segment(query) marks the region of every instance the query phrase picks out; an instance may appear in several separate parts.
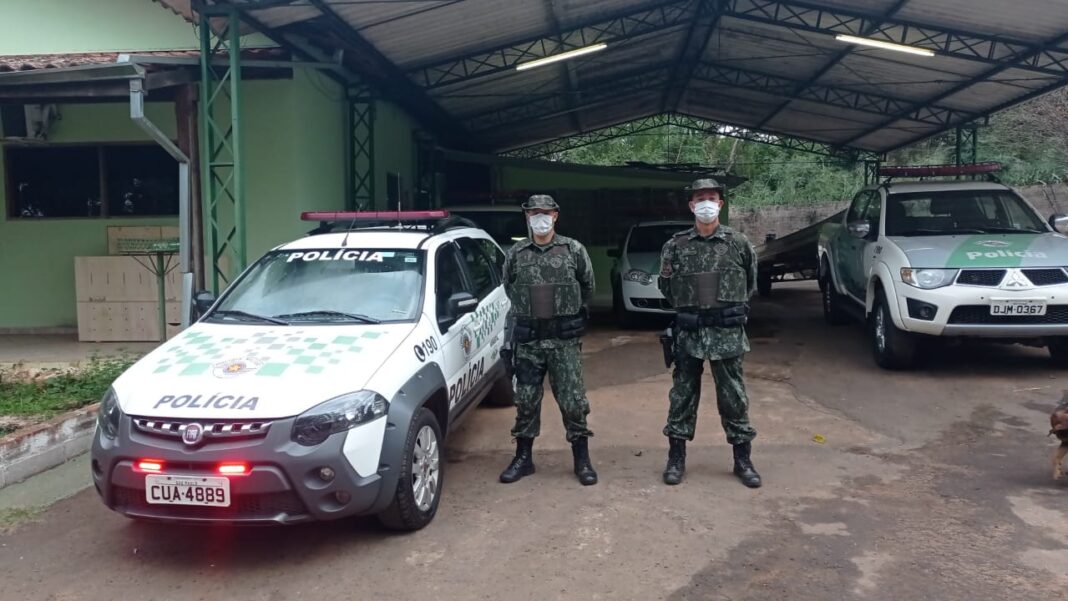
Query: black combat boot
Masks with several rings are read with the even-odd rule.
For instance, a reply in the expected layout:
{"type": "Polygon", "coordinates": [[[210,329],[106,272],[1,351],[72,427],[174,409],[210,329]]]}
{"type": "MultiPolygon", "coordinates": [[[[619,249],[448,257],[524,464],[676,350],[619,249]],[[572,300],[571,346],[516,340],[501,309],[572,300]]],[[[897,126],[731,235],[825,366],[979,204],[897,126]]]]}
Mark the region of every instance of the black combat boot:
{"type": "Polygon", "coordinates": [[[503,483],[512,483],[517,481],[524,477],[535,473],[535,466],[532,459],[532,454],[533,438],[516,438],[516,453],[514,458],[510,464],[500,475],[499,480],[503,483]]]}
{"type": "Polygon", "coordinates": [[[753,466],[751,459],[751,442],[740,443],[733,445],[734,463],[734,467],[733,472],[742,482],[746,486],[750,488],[759,488],[762,484],[761,478],[753,466]]]}
{"type": "Polygon", "coordinates": [[[681,483],[685,472],[686,444],[686,440],[678,438],[669,438],[669,450],[668,459],[663,476],[664,483],[670,485],[676,485],[681,483]]]}
{"type": "Polygon", "coordinates": [[[574,471],[581,484],[586,486],[595,484],[599,481],[597,474],[592,466],[588,450],[588,438],[581,437],[572,442],[572,448],[574,463],[574,471]]]}

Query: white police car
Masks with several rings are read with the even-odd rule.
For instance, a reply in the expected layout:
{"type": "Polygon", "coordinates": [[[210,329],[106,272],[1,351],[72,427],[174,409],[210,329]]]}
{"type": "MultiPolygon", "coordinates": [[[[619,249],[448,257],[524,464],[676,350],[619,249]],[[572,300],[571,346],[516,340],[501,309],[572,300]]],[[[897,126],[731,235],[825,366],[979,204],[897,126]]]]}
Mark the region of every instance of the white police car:
{"type": "Polygon", "coordinates": [[[508,304],[500,279],[503,254],[487,233],[440,210],[414,213],[309,213],[302,218],[322,222],[319,232],[341,223],[343,231],[314,234],[274,248],[245,271],[217,300],[199,295],[200,321],[143,358],[118,378],[102,402],[92,452],[92,479],[106,506],[134,518],[198,522],[293,523],[375,513],[387,527],[410,530],[423,527],[435,516],[443,484],[442,438],[487,395],[494,403],[511,404],[513,388],[499,356],[508,304]]]}

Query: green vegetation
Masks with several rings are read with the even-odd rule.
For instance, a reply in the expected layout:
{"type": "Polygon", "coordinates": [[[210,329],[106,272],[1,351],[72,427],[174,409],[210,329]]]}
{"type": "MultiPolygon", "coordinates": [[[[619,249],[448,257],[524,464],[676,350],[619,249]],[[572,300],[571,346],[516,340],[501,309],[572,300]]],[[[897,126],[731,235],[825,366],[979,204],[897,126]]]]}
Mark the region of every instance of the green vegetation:
{"type": "MultiPolygon", "coordinates": [[[[667,126],[658,130],[607,141],[561,153],[552,159],[570,162],[603,165],[622,165],[629,161],[656,163],[694,163],[725,168],[732,173],[749,179],[729,193],[737,205],[804,204],[848,199],[864,182],[863,165],[851,165],[813,154],[787,150],[779,147],[667,126]]],[[[1005,166],[1000,178],[1012,186],[1068,181],[1068,90],[1059,90],[990,117],[990,124],[979,128],[978,161],[1000,161],[1005,166]]],[[[886,165],[954,163],[955,133],[951,132],[918,143],[888,155],[886,165]]]]}
{"type": "Polygon", "coordinates": [[[49,417],[59,413],[97,402],[116,378],[137,359],[128,356],[119,358],[106,358],[94,357],[83,368],[50,376],[46,374],[32,379],[16,378],[14,372],[0,372],[0,416],[39,417],[49,417]]]}
{"type": "Polygon", "coordinates": [[[16,507],[12,508],[0,508],[0,533],[6,534],[11,532],[19,526],[36,518],[41,512],[43,508],[35,507],[16,507]]]}

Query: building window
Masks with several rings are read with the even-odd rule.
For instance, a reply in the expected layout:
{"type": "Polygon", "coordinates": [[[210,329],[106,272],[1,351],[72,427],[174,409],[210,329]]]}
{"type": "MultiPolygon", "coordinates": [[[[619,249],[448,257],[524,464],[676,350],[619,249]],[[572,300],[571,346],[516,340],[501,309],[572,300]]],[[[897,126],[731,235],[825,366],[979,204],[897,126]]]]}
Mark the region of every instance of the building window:
{"type": "Polygon", "coordinates": [[[178,214],[178,163],[157,145],[81,145],[76,146],[21,147],[8,146],[4,150],[6,161],[7,215],[12,218],[130,217],[145,216],[172,216],[178,214]]]}

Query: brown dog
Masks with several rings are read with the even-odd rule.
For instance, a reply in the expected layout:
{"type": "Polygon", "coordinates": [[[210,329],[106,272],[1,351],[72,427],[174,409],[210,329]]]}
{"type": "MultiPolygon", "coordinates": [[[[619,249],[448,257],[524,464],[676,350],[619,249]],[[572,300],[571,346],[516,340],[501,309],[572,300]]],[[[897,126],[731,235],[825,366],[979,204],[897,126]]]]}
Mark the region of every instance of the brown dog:
{"type": "Polygon", "coordinates": [[[1062,463],[1065,457],[1068,456],[1068,392],[1066,392],[1064,397],[1061,402],[1051,415],[1050,419],[1051,425],[1050,435],[1054,435],[1062,442],[1055,452],[1053,457],[1054,479],[1060,479],[1064,474],[1062,463]]]}

